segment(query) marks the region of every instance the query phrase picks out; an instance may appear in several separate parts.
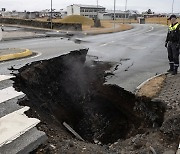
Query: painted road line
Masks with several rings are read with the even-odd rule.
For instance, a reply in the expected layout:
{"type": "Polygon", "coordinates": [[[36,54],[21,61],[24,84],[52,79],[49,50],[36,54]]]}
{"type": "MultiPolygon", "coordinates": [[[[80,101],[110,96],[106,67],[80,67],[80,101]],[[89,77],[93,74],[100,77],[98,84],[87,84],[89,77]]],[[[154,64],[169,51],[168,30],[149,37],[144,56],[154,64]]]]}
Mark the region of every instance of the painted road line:
{"type": "Polygon", "coordinates": [[[25,107],[21,109],[11,113],[1,118],[0,119],[0,147],[11,142],[29,130],[37,125],[40,121],[40,120],[33,118],[29,118],[23,113],[28,110],[29,110],[29,107],[25,107]]]}
{"type": "Polygon", "coordinates": [[[115,42],[116,41],[109,41],[111,42],[101,44],[101,45],[98,46],[102,47],[108,45],[115,42]]]}
{"type": "Polygon", "coordinates": [[[152,28],[144,33],[146,33],[150,32],[154,30],[154,27],[153,26],[149,26],[152,28]]]}
{"type": "Polygon", "coordinates": [[[25,93],[19,92],[17,92],[13,87],[10,87],[0,90],[0,103],[4,102],[11,99],[24,94],[25,93]]]}
{"type": "Polygon", "coordinates": [[[177,151],[176,154],[180,154],[180,143],[177,151]]]}
{"type": "Polygon", "coordinates": [[[0,81],[7,80],[13,77],[13,76],[4,75],[0,75],[0,81]]]}
{"type": "Polygon", "coordinates": [[[108,43],[103,43],[105,44],[98,45],[101,47],[108,45],[108,43]]]}
{"type": "Polygon", "coordinates": [[[25,133],[23,134],[15,140],[14,139],[11,143],[3,145],[4,146],[0,147],[0,154],[28,154],[37,148],[47,140],[47,137],[44,132],[37,130],[37,128],[35,127],[29,130],[25,133]]]}
{"type": "Polygon", "coordinates": [[[130,35],[133,36],[144,34],[148,33],[154,30],[154,27],[152,26],[150,26],[151,29],[144,32],[137,33],[130,35]]]}

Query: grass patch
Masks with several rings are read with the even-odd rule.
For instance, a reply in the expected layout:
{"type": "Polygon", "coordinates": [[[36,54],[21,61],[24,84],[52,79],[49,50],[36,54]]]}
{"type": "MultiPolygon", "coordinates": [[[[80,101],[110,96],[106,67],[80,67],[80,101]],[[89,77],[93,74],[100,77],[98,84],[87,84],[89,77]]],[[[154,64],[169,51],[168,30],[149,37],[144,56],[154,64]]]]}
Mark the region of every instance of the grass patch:
{"type": "MultiPolygon", "coordinates": [[[[53,22],[60,23],[81,23],[83,25],[88,25],[93,26],[94,25],[94,21],[91,19],[83,16],[77,15],[71,15],[69,16],[68,16],[62,19],[56,18],[58,19],[52,19],[53,22]]],[[[38,18],[34,20],[42,21],[46,21],[47,23],[48,18],[38,18]]]]}
{"type": "MultiPolygon", "coordinates": [[[[93,34],[97,34],[109,33],[123,31],[127,30],[132,29],[133,26],[129,25],[129,23],[137,23],[137,20],[131,19],[124,20],[124,23],[126,24],[122,24],[123,22],[123,20],[117,20],[115,21],[116,27],[114,30],[113,26],[114,28],[114,21],[112,20],[101,20],[101,27],[93,27],[94,25],[94,21],[91,19],[83,16],[75,15],[71,15],[73,16],[68,16],[63,19],[55,19],[51,20],[54,22],[63,23],[81,23],[82,25],[82,30],[85,31],[89,31],[89,33],[93,34]]],[[[38,18],[35,20],[43,21],[47,21],[47,18],[38,18]]]]}
{"type": "Polygon", "coordinates": [[[81,23],[83,25],[88,25],[93,26],[94,23],[92,19],[82,16],[78,15],[70,15],[72,16],[68,16],[60,20],[60,22],[65,23],[81,23]]]}
{"type": "MultiPolygon", "coordinates": [[[[151,18],[146,18],[145,21],[147,23],[160,24],[165,25],[169,25],[170,23],[167,19],[166,17],[155,17],[151,18]]],[[[180,22],[180,20],[178,17],[177,21],[180,22]]]]}
{"type": "Polygon", "coordinates": [[[162,75],[157,77],[156,77],[152,79],[146,83],[138,90],[137,95],[140,96],[145,96],[151,98],[155,97],[160,91],[166,78],[166,75],[162,75]]]}
{"type": "Polygon", "coordinates": [[[92,34],[94,34],[99,33],[97,34],[109,33],[123,31],[128,30],[133,28],[133,26],[128,24],[121,24],[116,21],[115,24],[116,24],[116,28],[114,30],[114,22],[111,20],[101,20],[101,27],[93,27],[89,25],[83,25],[82,27],[83,31],[88,31],[92,34]]]}

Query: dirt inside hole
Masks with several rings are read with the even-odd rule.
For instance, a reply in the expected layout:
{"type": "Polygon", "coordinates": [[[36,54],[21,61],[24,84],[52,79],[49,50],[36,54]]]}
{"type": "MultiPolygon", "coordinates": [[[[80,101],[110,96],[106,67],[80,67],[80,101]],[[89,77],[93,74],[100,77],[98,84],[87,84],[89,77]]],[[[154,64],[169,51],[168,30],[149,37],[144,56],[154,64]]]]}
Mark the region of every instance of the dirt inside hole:
{"type": "MultiPolygon", "coordinates": [[[[108,75],[104,72],[112,67],[111,63],[100,62],[96,61],[86,62],[86,56],[89,49],[82,49],[80,50],[73,51],[68,54],[47,60],[34,62],[23,67],[18,70],[19,72],[13,80],[15,81],[14,86],[16,89],[25,93],[27,98],[20,102],[21,105],[27,105],[31,107],[31,109],[27,114],[31,116],[39,118],[42,121],[38,128],[46,132],[49,138],[55,145],[68,139],[72,139],[71,134],[68,133],[61,123],[65,122],[68,123],[83,139],[88,142],[107,145],[115,142],[119,139],[124,140],[136,135],[146,133],[148,129],[157,129],[162,125],[165,108],[162,102],[158,101],[153,101],[146,97],[138,97],[122,88],[115,85],[111,85],[103,84],[107,81],[104,77],[108,75]],[[58,141],[52,140],[56,137],[58,141]],[[54,128],[53,132],[50,130],[54,128]]],[[[56,150],[52,147],[48,149],[54,150],[59,154],[63,147],[56,147],[56,150]]],[[[49,145],[53,143],[49,141],[49,145]]]]}

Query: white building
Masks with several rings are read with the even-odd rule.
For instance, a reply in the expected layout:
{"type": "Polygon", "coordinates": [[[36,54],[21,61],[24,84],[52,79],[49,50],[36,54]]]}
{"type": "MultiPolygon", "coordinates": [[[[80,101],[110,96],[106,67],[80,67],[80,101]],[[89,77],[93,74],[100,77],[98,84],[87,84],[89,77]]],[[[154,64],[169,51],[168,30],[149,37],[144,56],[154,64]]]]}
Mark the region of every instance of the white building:
{"type": "Polygon", "coordinates": [[[38,17],[39,17],[39,12],[18,12],[18,17],[17,15],[18,18],[29,19],[34,19],[38,17]]]}
{"type": "MultiPolygon", "coordinates": [[[[98,17],[99,19],[103,19],[107,20],[114,19],[114,10],[107,10],[106,12],[98,13],[98,17]]],[[[129,12],[125,12],[120,10],[115,10],[115,19],[128,18],[129,18],[129,12]]]]}
{"type": "Polygon", "coordinates": [[[67,15],[67,11],[61,10],[60,9],[61,17],[61,18],[65,18],[67,15]]]}
{"type": "Polygon", "coordinates": [[[86,5],[76,4],[72,4],[74,5],[67,6],[67,13],[68,17],[70,15],[78,15],[85,16],[91,18],[96,18],[98,13],[105,12],[105,7],[94,5],[86,5]]]}
{"type": "Polygon", "coordinates": [[[138,12],[140,11],[134,10],[128,10],[126,11],[129,15],[129,19],[130,18],[138,19],[136,18],[141,16],[142,15],[138,12]]]}

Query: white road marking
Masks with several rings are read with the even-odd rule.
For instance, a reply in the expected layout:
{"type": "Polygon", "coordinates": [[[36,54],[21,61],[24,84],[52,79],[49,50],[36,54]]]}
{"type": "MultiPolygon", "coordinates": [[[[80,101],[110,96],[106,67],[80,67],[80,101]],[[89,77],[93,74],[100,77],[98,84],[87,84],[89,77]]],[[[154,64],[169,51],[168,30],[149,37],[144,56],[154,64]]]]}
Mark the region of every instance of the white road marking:
{"type": "Polygon", "coordinates": [[[37,51],[34,51],[34,52],[39,54],[36,55],[25,59],[29,59],[36,58],[42,55],[42,53],[37,51]]]}
{"type": "Polygon", "coordinates": [[[13,77],[13,76],[4,75],[0,75],[0,81],[7,80],[13,77]]]}
{"type": "Polygon", "coordinates": [[[25,93],[19,92],[17,92],[13,87],[10,87],[0,90],[0,103],[4,102],[11,99],[24,94],[25,93]]]}
{"type": "Polygon", "coordinates": [[[107,45],[115,42],[113,39],[111,42],[110,40],[110,42],[99,45],[100,47],[105,46],[107,45]]]}
{"type": "Polygon", "coordinates": [[[0,119],[0,147],[11,142],[23,134],[27,131],[36,126],[40,121],[40,120],[33,118],[29,118],[23,113],[28,110],[29,110],[29,107],[25,107],[21,109],[11,113],[1,118],[0,119]]]}
{"type": "Polygon", "coordinates": [[[146,33],[150,32],[154,30],[154,27],[151,26],[151,29],[147,31],[146,32],[146,33]]]}
{"type": "Polygon", "coordinates": [[[108,43],[103,43],[105,44],[101,44],[100,47],[108,45],[108,43]]]}
{"type": "Polygon", "coordinates": [[[154,30],[154,27],[153,26],[149,26],[152,28],[149,30],[144,32],[132,34],[131,36],[134,36],[144,34],[150,32],[154,30]]]}

